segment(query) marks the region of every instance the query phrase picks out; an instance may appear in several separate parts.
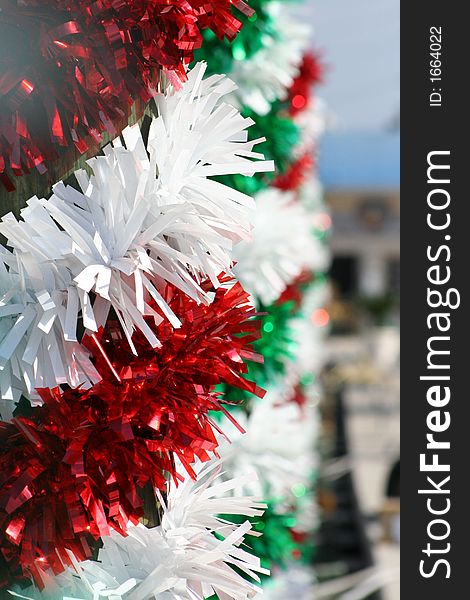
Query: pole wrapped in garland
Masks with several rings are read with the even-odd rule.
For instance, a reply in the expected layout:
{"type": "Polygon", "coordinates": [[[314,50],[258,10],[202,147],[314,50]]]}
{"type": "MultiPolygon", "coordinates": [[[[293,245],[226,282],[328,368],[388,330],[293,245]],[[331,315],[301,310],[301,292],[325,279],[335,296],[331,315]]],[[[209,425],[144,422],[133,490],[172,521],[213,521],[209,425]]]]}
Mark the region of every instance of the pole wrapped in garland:
{"type": "MultiPolygon", "coordinates": [[[[215,75],[204,79],[205,64],[188,71],[184,66],[193,55],[179,27],[174,66],[157,62],[152,77],[159,80],[159,68],[166,71],[170,83],[160,82],[164,93],[152,93],[152,121],[143,139],[138,127],[128,128],[67,185],[58,182],[49,198],[31,197],[18,220],[12,213],[3,217],[0,227],[8,242],[1,254],[0,348],[2,379],[0,534],[2,593],[34,597],[67,596],[66,573],[85,582],[85,597],[109,596],[109,590],[136,597],[187,594],[233,593],[234,598],[251,598],[258,590],[228,566],[235,563],[258,580],[256,558],[238,548],[252,526],[223,524],[215,515],[225,512],[258,517],[264,508],[256,498],[207,501],[215,516],[205,521],[196,509],[194,524],[169,541],[178,519],[173,514],[185,514],[185,502],[178,492],[193,479],[202,495],[212,483],[210,497],[219,493],[214,476],[194,465],[207,462],[217,450],[220,427],[211,416],[213,410],[227,413],[216,387],[222,382],[262,395],[264,391],[241,376],[247,371],[245,360],[261,360],[251,346],[259,335],[259,320],[244,289],[230,276],[232,246],[250,235],[253,199],[212,179],[238,173],[247,176],[273,168],[253,146],[264,140],[248,140],[246,129],[253,123],[222,99],[235,89],[231,80],[215,75]],[[92,583],[85,577],[86,561],[102,560],[116,539],[147,539],[138,520],[162,522],[148,540],[150,576],[159,563],[151,548],[163,539],[175,549],[165,555],[165,583],[152,577],[112,587],[113,574],[92,583]],[[189,573],[210,559],[212,566],[206,573],[189,573]],[[180,550],[188,544],[187,568],[181,563],[180,550]],[[205,531],[206,549],[200,540],[205,531]],[[215,579],[207,585],[208,573],[215,579]]],[[[186,32],[200,40],[195,21],[184,9],[196,10],[200,20],[220,32],[230,25],[225,7],[174,5],[153,22],[163,29],[174,17],[192,25],[186,32]]],[[[24,6],[12,2],[1,16],[17,27],[24,6]]],[[[133,18],[149,20],[149,6],[142,11],[137,4],[125,24],[133,31],[133,18]]],[[[85,36],[105,25],[100,20],[80,29],[78,15],[73,25],[85,36]]],[[[109,32],[114,25],[111,4],[107,9],[109,32]]],[[[64,7],[71,18],[77,6],[72,3],[64,7]]],[[[219,488],[222,495],[231,489],[225,483],[219,488]]],[[[59,10],[48,25],[63,17],[59,10]]],[[[40,7],[32,4],[28,19],[40,7]]],[[[240,27],[233,18],[232,34],[240,27]]]]}
{"type": "Polygon", "coordinates": [[[304,291],[323,288],[320,272],[327,266],[321,205],[312,210],[309,178],[313,162],[312,145],[318,129],[302,125],[302,108],[312,109],[309,87],[319,79],[319,67],[313,56],[305,55],[309,33],[305,26],[285,17],[283,4],[275,2],[163,2],[8,1],[0,14],[0,28],[9,49],[0,60],[0,177],[7,191],[33,169],[45,174],[59,159],[64,177],[77,154],[94,157],[44,197],[24,197],[21,215],[5,214],[0,224],[7,246],[0,253],[0,487],[0,593],[27,599],[81,600],[218,599],[248,600],[257,596],[268,574],[308,556],[310,514],[305,508],[313,488],[315,403],[311,358],[311,333],[304,328],[312,303],[304,301],[304,291]],[[207,64],[188,65],[205,43],[207,64]],[[217,62],[224,64],[230,78],[217,74],[217,62]],[[296,450],[280,443],[295,437],[296,450]],[[304,354],[297,369],[292,360],[304,354]]]}

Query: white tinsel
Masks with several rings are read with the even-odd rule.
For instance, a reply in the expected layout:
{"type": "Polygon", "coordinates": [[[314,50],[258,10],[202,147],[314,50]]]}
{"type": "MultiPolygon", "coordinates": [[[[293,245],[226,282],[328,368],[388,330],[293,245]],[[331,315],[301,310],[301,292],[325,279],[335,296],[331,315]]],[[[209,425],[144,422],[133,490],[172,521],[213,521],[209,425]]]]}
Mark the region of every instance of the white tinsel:
{"type": "Polygon", "coordinates": [[[265,304],[269,304],[277,299],[287,286],[295,280],[304,269],[316,271],[324,269],[327,264],[328,256],[324,246],[313,234],[313,225],[312,218],[299,202],[295,201],[294,193],[284,192],[275,188],[270,188],[257,194],[256,198],[256,211],[254,221],[253,238],[251,242],[238,244],[233,257],[238,262],[234,270],[237,277],[249,292],[265,304]]]}
{"type": "Polygon", "coordinates": [[[327,111],[327,107],[325,103],[322,99],[315,95],[307,108],[300,111],[296,115],[294,120],[300,131],[300,142],[296,149],[296,154],[302,154],[315,148],[319,139],[323,134],[328,126],[330,118],[327,111]]]}
{"type": "MultiPolygon", "coordinates": [[[[252,149],[260,140],[247,141],[247,129],[253,122],[220,100],[235,89],[235,84],[224,76],[215,75],[203,80],[206,64],[200,63],[188,73],[188,80],[177,93],[171,87],[165,95],[156,96],[159,115],[151,124],[146,150],[138,126],[127,128],[123,133],[124,147],[119,139],[104,149],[104,154],[88,161],[94,175],[82,170],[76,173],[81,192],[60,182],[54,186],[50,200],[31,198],[18,221],[11,213],[0,222],[0,231],[13,249],[13,262],[23,265],[35,264],[40,272],[38,280],[47,275],[47,292],[52,297],[53,309],[48,296],[47,315],[53,310],[59,315],[54,322],[54,344],[61,346],[59,326],[60,313],[67,312],[60,323],[64,339],[76,341],[77,319],[82,317],[84,329],[94,333],[104,324],[111,307],[115,310],[130,344],[132,333],[139,328],[154,347],[160,344],[143,317],[150,316],[158,323],[161,319],[150,304],[154,300],[175,328],[181,324],[159,293],[168,281],[197,301],[209,303],[210,297],[200,287],[201,279],[208,277],[217,285],[217,274],[231,268],[233,244],[250,238],[253,199],[208,177],[235,173],[248,175],[273,169],[273,165],[252,149]]],[[[22,349],[21,345],[4,352],[3,367],[9,360],[15,377],[25,380],[28,389],[40,386],[47,380],[47,388],[64,382],[76,387],[78,379],[67,372],[70,359],[62,352],[52,350],[46,365],[40,352],[36,357],[34,374],[23,372],[20,366],[22,349]]],[[[45,327],[34,322],[28,330],[23,319],[23,330],[17,323],[15,332],[22,331],[29,349],[47,345],[45,327]]],[[[36,302],[35,294],[43,291],[40,287],[27,288],[26,303],[36,302]]],[[[6,329],[3,318],[13,314],[11,307],[0,312],[0,332],[6,329]]],[[[15,395],[7,390],[6,397],[15,395]]]]}
{"type": "Polygon", "coordinates": [[[288,376],[294,374],[296,379],[306,374],[318,374],[323,367],[326,359],[325,346],[325,338],[328,332],[328,327],[324,326],[320,327],[315,324],[312,319],[317,309],[322,309],[328,301],[330,296],[329,284],[323,282],[317,281],[306,291],[302,303],[302,311],[305,318],[292,319],[290,325],[292,336],[296,343],[296,358],[295,362],[286,364],[288,376]]]}
{"type": "Polygon", "coordinates": [[[305,180],[301,185],[298,191],[298,198],[306,210],[315,217],[321,213],[328,214],[328,208],[325,203],[323,187],[318,178],[312,173],[305,180]]]}
{"type": "Polygon", "coordinates": [[[249,482],[236,490],[238,494],[249,493],[267,497],[290,498],[294,486],[300,484],[307,486],[315,466],[314,447],[318,426],[317,408],[309,403],[302,412],[296,404],[288,401],[291,389],[269,388],[265,397],[254,402],[249,417],[237,412],[236,419],[247,432],[243,435],[225,426],[232,443],[221,444],[220,453],[226,466],[227,476],[234,477],[254,468],[258,478],[249,482]]]}
{"type": "Polygon", "coordinates": [[[260,115],[266,115],[271,109],[271,105],[274,101],[285,98],[289,89],[298,73],[304,51],[308,46],[311,35],[311,30],[309,26],[297,20],[293,20],[286,15],[285,5],[273,1],[267,8],[273,15],[273,20],[280,20],[282,11],[282,28],[273,35],[265,35],[263,41],[263,47],[248,59],[233,62],[232,70],[230,76],[236,83],[238,87],[235,96],[240,106],[246,106],[260,115]]]}
{"type": "Polygon", "coordinates": [[[222,481],[222,461],[213,461],[199,469],[197,481],[188,480],[178,486],[170,483],[166,502],[160,497],[164,510],[161,526],[151,528],[129,525],[129,535],[125,538],[115,532],[103,539],[104,546],[99,551],[98,560],[76,563],[63,574],[51,579],[44,592],[28,590],[9,593],[27,599],[68,600],[188,600],[203,600],[216,592],[220,600],[246,600],[256,597],[260,590],[258,573],[269,574],[260,565],[259,559],[242,548],[244,536],[255,535],[248,520],[239,526],[223,520],[219,514],[243,515],[250,517],[262,515],[265,506],[252,496],[231,496],[234,489],[249,482],[253,475],[222,481]],[[235,571],[234,566],[257,583],[252,583],[235,571]]]}
{"type": "Polygon", "coordinates": [[[0,384],[1,396],[0,413],[3,420],[10,419],[16,403],[22,394],[29,396],[32,403],[40,402],[34,392],[35,388],[51,388],[63,382],[74,386],[99,381],[100,377],[89,359],[88,352],[76,341],[75,328],[78,298],[67,271],[52,263],[40,262],[30,253],[14,254],[3,249],[0,254],[0,384]],[[67,335],[70,320],[74,323],[72,335],[67,335]]]}
{"type": "Polygon", "coordinates": [[[267,583],[263,590],[263,594],[258,596],[256,600],[315,600],[316,596],[315,589],[315,575],[313,569],[307,566],[294,564],[289,566],[286,570],[277,572],[275,576],[267,583]]]}

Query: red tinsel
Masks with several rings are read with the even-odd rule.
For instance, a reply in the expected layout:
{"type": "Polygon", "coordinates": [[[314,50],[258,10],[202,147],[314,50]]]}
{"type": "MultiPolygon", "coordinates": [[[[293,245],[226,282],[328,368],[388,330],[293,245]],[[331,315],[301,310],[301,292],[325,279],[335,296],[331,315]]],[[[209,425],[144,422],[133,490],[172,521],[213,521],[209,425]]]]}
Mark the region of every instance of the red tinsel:
{"type": "Polygon", "coordinates": [[[278,188],[285,191],[293,191],[298,189],[306,179],[314,164],[314,159],[310,152],[307,152],[290,165],[287,171],[283,174],[279,174],[274,181],[273,185],[278,188]]]}
{"type": "Polygon", "coordinates": [[[290,106],[289,111],[292,116],[308,107],[311,99],[311,87],[321,82],[323,74],[323,67],[318,58],[312,53],[306,53],[303,58],[298,74],[289,90],[288,102],[290,106]]]}
{"type": "Polygon", "coordinates": [[[134,0],[126,2],[113,0],[4,0],[0,12],[0,38],[3,44],[0,59],[0,179],[9,190],[15,188],[9,174],[22,175],[34,168],[45,173],[47,162],[57,158],[59,147],[74,147],[81,153],[85,152],[91,143],[99,143],[104,130],[114,137],[126,124],[134,101],[148,102],[158,81],[160,66],[174,83],[185,78],[184,66],[192,60],[194,50],[202,44],[201,30],[210,28],[221,38],[234,39],[242,23],[231,14],[233,6],[249,16],[253,11],[241,0],[134,0]]]}
{"type": "Polygon", "coordinates": [[[153,350],[139,333],[132,338],[140,356],[132,354],[117,322],[111,319],[99,337],[87,337],[86,342],[104,379],[89,390],[38,390],[45,405],[33,410],[30,417],[17,417],[10,423],[0,422],[0,547],[11,578],[33,577],[41,588],[43,570],[50,569],[57,574],[70,562],[69,551],[80,561],[91,556],[90,541],[108,533],[110,526],[124,535],[128,520],[134,521],[143,516],[143,505],[137,489],[149,484],[164,490],[167,477],[182,478],[175,470],[174,458],[178,457],[190,475],[195,476],[190,465],[196,459],[207,460],[217,447],[214,429],[218,429],[207,413],[211,410],[225,411],[213,387],[221,382],[233,385],[260,395],[264,392],[243,377],[247,370],[244,359],[261,360],[251,349],[251,343],[259,337],[259,322],[243,288],[237,283],[229,289],[221,288],[214,291],[214,301],[208,306],[199,305],[171,286],[166,289],[166,299],[176,314],[184,315],[182,327],[176,331],[165,321],[155,329],[163,347],[153,350]]]}
{"type": "Polygon", "coordinates": [[[307,398],[304,387],[299,381],[294,387],[291,394],[289,398],[289,402],[296,403],[299,408],[302,414],[303,413],[307,402],[307,398]]]}
{"type": "Polygon", "coordinates": [[[305,269],[291,284],[286,287],[276,302],[277,305],[281,305],[289,302],[293,302],[293,310],[299,310],[304,296],[304,288],[313,281],[314,277],[313,273],[305,269]]]}

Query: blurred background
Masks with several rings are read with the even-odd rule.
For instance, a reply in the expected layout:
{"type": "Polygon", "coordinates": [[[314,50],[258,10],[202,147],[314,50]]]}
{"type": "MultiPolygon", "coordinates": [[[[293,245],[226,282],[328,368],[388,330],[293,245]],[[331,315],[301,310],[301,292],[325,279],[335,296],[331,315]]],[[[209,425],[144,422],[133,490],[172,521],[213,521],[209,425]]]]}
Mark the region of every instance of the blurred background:
{"type": "Polygon", "coordinates": [[[331,279],[332,294],[328,307],[330,331],[323,377],[326,393],[322,404],[321,469],[319,498],[322,516],[315,561],[319,586],[317,598],[398,600],[399,596],[400,451],[399,446],[399,312],[400,258],[399,145],[400,141],[399,84],[399,0],[358,0],[351,4],[338,0],[310,0],[302,10],[315,28],[315,47],[324,57],[326,72],[318,93],[327,107],[327,129],[320,141],[318,167],[332,219],[330,246],[332,254],[331,279]]]}

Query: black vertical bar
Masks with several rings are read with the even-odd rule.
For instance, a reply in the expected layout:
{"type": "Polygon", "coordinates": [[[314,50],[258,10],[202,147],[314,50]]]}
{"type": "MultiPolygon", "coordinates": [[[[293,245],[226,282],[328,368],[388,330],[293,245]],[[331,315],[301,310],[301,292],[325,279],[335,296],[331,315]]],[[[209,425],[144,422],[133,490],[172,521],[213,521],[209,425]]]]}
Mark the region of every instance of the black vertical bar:
{"type": "MultiPolygon", "coordinates": [[[[469,187],[467,180],[470,170],[468,104],[465,91],[470,77],[467,62],[470,53],[468,27],[462,3],[428,0],[420,4],[403,1],[401,5],[401,130],[402,266],[402,391],[401,395],[402,425],[401,517],[402,527],[402,599],[407,600],[423,599],[430,600],[470,598],[468,549],[470,496],[469,489],[470,400],[466,387],[470,365],[468,296],[470,269],[469,187]],[[459,291],[461,304],[458,308],[430,307],[427,298],[428,288],[440,291],[444,297],[451,287],[459,291]],[[432,406],[427,399],[429,387],[441,385],[440,394],[447,385],[451,392],[450,402],[439,407],[432,406]],[[450,165],[450,170],[432,170],[430,180],[450,178],[450,183],[427,182],[428,154],[434,151],[450,151],[449,155],[434,155],[430,160],[450,165]],[[434,340],[431,344],[451,354],[434,356],[433,362],[450,368],[429,369],[427,343],[432,336],[449,336],[450,340],[434,340]],[[448,464],[451,471],[422,471],[419,456],[424,453],[428,464],[436,453],[439,464],[448,464]],[[435,440],[451,443],[450,449],[428,449],[426,435],[432,433],[435,440]],[[432,191],[431,204],[444,203],[448,193],[451,201],[447,209],[438,210],[428,207],[428,195],[432,191]],[[431,271],[430,276],[441,280],[451,272],[448,283],[433,284],[429,280],[428,268],[439,264],[439,270],[431,271]],[[451,419],[450,426],[435,434],[428,425],[445,424],[447,410],[451,419]],[[447,212],[451,220],[448,228],[433,230],[427,222],[428,215],[437,226],[447,221],[447,212]],[[441,313],[440,326],[450,323],[448,332],[439,331],[436,318],[428,316],[433,313],[441,313]],[[450,381],[420,380],[420,376],[450,376],[450,381]],[[418,490],[437,490],[438,486],[443,492],[418,494],[418,490]],[[430,508],[435,511],[448,510],[440,515],[430,513],[430,508]],[[440,60],[440,81],[435,67],[440,60]],[[440,415],[428,416],[438,409],[440,415]],[[436,518],[446,522],[432,523],[436,518]],[[447,523],[451,529],[446,537],[447,523]]],[[[452,301],[458,297],[456,292],[450,295],[452,301]]],[[[431,301],[438,301],[435,293],[431,301]]]]}

